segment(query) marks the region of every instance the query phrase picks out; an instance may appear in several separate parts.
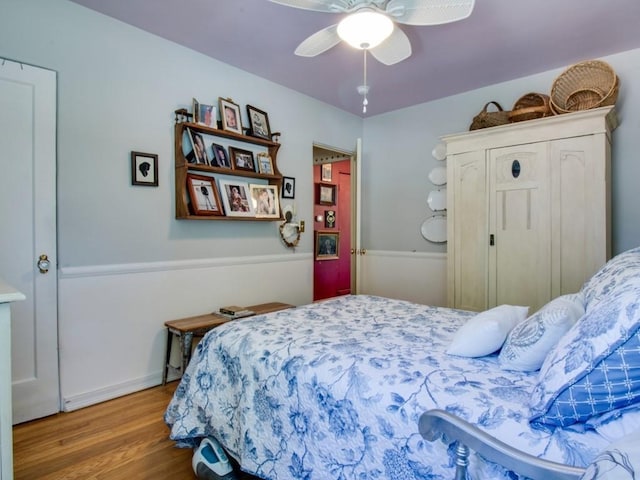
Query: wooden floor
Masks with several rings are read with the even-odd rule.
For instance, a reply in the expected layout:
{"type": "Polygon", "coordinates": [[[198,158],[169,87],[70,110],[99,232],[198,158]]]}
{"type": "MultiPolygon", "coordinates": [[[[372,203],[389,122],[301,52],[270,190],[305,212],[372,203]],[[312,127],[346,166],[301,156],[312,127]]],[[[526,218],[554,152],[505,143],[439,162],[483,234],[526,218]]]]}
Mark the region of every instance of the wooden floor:
{"type": "MultiPolygon", "coordinates": [[[[163,420],[163,414],[177,385],[177,381],[72,412],[59,414],[15,426],[13,430],[14,440],[14,464],[15,480],[75,480],[127,480],[150,479],[195,480],[191,465],[192,450],[177,448],[168,437],[169,431],[163,420]]],[[[253,478],[242,475],[242,479],[253,478]]]]}

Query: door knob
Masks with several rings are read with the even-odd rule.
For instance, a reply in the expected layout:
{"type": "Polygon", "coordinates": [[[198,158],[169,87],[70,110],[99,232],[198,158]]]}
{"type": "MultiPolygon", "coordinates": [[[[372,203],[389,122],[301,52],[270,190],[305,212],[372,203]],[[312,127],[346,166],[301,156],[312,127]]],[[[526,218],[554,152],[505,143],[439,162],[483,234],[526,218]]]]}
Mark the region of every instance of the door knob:
{"type": "Polygon", "coordinates": [[[41,254],[37,263],[38,268],[41,274],[46,274],[48,271],[50,267],[50,260],[49,260],[47,255],[46,254],[41,254]]]}

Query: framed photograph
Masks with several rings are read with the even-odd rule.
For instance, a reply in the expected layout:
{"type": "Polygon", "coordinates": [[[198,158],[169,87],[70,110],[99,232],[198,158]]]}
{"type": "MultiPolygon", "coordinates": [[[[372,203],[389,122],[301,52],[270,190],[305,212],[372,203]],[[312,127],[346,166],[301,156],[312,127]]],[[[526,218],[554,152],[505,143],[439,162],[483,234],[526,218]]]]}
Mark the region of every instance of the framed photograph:
{"type": "Polygon", "coordinates": [[[271,135],[268,117],[267,113],[257,108],[250,105],[246,105],[250,125],[251,135],[257,137],[262,138],[267,140],[271,140],[271,135]]]}
{"type": "Polygon", "coordinates": [[[191,158],[187,159],[192,163],[207,165],[210,165],[210,163],[206,149],[203,136],[201,133],[193,131],[192,129],[188,129],[189,135],[191,140],[192,148],[191,158]]]}
{"type": "Polygon", "coordinates": [[[270,154],[261,152],[257,154],[257,161],[258,169],[259,173],[263,174],[274,175],[273,167],[273,163],[270,154]]]}
{"type": "Polygon", "coordinates": [[[236,170],[243,170],[255,172],[256,171],[255,167],[254,162],[253,152],[246,150],[241,149],[234,147],[229,147],[229,151],[231,159],[232,168],[236,170]]]}
{"type": "Polygon", "coordinates": [[[227,151],[225,147],[221,145],[216,143],[211,144],[213,155],[209,165],[216,167],[232,169],[231,165],[227,151]]]}
{"type": "Polygon", "coordinates": [[[215,215],[220,216],[224,215],[217,188],[213,177],[191,174],[187,174],[187,183],[189,195],[193,212],[196,215],[215,215]]]}
{"type": "Polygon", "coordinates": [[[330,260],[339,258],[339,232],[316,231],[315,244],[315,260],[330,260]]]}
{"type": "Polygon", "coordinates": [[[238,134],[242,134],[242,130],[241,115],[239,106],[230,99],[226,99],[219,97],[219,104],[221,120],[223,130],[231,131],[238,134]]]}
{"type": "Polygon", "coordinates": [[[324,213],[324,220],[325,228],[335,228],[336,220],[336,214],[335,210],[326,210],[324,213]]]}
{"type": "Polygon", "coordinates": [[[291,177],[283,177],[282,182],[282,198],[288,198],[292,199],[295,198],[295,179],[291,177]]]}
{"type": "Polygon", "coordinates": [[[211,105],[200,103],[193,97],[193,102],[194,120],[195,122],[211,128],[217,128],[217,124],[216,120],[217,114],[217,108],[213,105],[211,105]]]}
{"type": "Polygon", "coordinates": [[[278,196],[278,188],[276,185],[256,184],[250,184],[250,190],[256,218],[280,218],[280,212],[278,196]]]}
{"type": "Polygon", "coordinates": [[[226,215],[230,217],[253,217],[255,216],[248,182],[232,180],[226,180],[220,179],[219,182],[223,204],[225,209],[226,215]]]}
{"type": "Polygon", "coordinates": [[[321,184],[317,184],[317,204],[324,205],[335,205],[336,191],[336,186],[331,184],[321,184]]]}
{"type": "Polygon", "coordinates": [[[158,186],[158,155],[154,154],[131,151],[131,175],[132,185],[149,186],[158,186]]]}
{"type": "Polygon", "coordinates": [[[324,182],[331,182],[332,178],[332,164],[330,163],[326,163],[321,165],[321,181],[324,182]]]}

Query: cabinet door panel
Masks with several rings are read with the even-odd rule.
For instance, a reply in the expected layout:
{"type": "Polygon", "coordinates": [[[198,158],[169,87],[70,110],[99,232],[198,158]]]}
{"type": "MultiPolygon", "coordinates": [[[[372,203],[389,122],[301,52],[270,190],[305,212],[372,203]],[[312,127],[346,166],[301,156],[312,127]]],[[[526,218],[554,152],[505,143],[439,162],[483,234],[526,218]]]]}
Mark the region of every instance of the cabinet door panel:
{"type": "Polygon", "coordinates": [[[490,306],[505,304],[529,305],[532,313],[550,300],[550,282],[551,244],[549,163],[546,143],[490,150],[490,180],[489,192],[490,230],[495,236],[495,245],[489,249],[489,292],[490,306]]]}
{"type": "Polygon", "coordinates": [[[608,223],[609,197],[608,184],[609,170],[608,153],[603,149],[609,147],[603,136],[590,135],[551,142],[551,162],[553,186],[552,234],[553,244],[553,292],[554,296],[578,291],[586,280],[608,260],[608,223]]]}
{"type": "Polygon", "coordinates": [[[453,258],[449,266],[455,270],[449,275],[456,282],[448,287],[454,291],[449,302],[452,307],[478,311],[485,310],[487,303],[487,291],[486,287],[487,271],[488,225],[486,185],[486,161],[484,151],[460,154],[450,157],[449,163],[453,175],[448,179],[448,219],[449,225],[448,237],[455,245],[450,254],[453,258]]]}

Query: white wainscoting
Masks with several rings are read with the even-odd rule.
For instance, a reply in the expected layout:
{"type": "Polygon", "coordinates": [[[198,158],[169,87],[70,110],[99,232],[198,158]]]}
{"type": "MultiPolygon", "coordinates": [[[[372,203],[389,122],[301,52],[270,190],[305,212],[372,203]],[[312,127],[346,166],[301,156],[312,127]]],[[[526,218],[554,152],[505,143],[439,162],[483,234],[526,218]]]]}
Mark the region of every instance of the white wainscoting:
{"type": "MultiPolygon", "coordinates": [[[[133,264],[62,268],[59,273],[59,349],[62,410],[70,411],[157,385],[161,382],[166,340],[165,321],[214,311],[226,304],[246,305],[277,301],[300,305],[312,302],[313,280],[313,258],[311,254],[294,254],[133,264]]],[[[425,304],[446,306],[446,254],[379,251],[368,251],[363,258],[362,293],[398,298],[425,304]]]]}
{"type": "Polygon", "coordinates": [[[60,384],[63,410],[70,411],[156,385],[161,382],[166,342],[165,321],[211,312],[226,304],[246,305],[277,301],[300,305],[312,302],[313,260],[311,253],[265,256],[66,268],[59,270],[59,330],[60,384]]]}
{"type": "Polygon", "coordinates": [[[447,306],[446,277],[446,254],[409,252],[377,251],[367,250],[362,262],[362,270],[361,287],[363,293],[401,299],[434,306],[447,306]]]}

